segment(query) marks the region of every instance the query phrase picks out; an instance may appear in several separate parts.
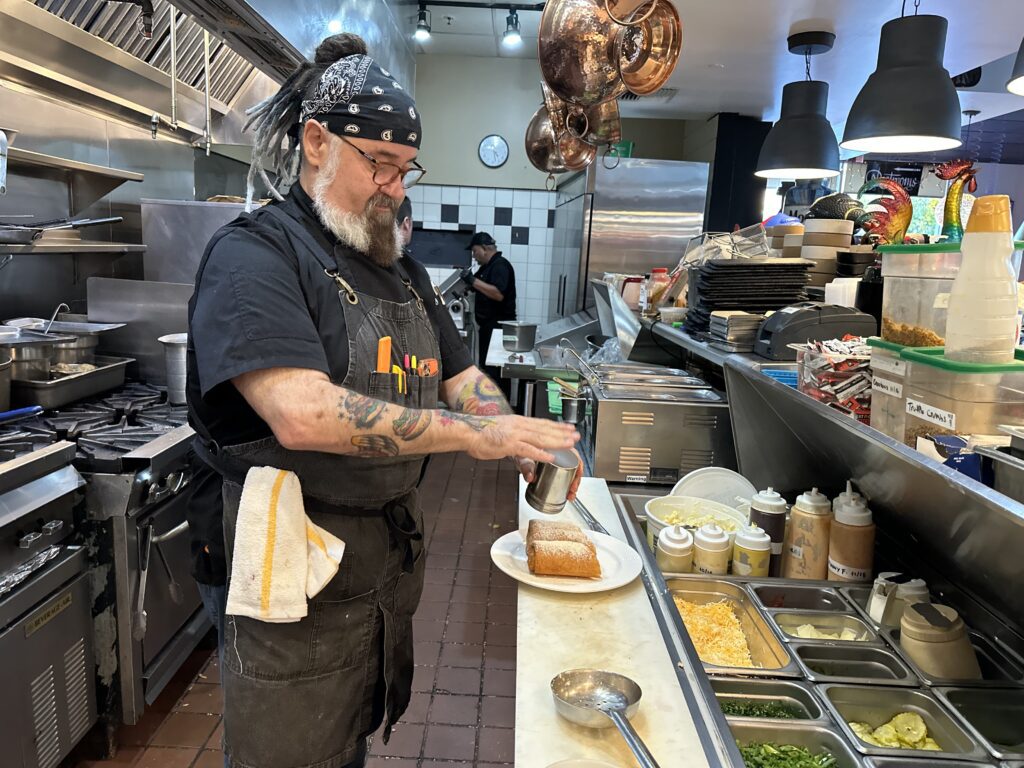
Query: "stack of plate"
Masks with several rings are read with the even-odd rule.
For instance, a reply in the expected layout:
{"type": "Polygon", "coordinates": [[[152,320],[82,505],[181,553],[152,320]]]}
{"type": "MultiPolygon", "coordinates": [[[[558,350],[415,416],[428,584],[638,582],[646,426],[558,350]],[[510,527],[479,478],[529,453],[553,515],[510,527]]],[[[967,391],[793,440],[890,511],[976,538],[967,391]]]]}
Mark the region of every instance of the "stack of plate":
{"type": "Polygon", "coordinates": [[[686,331],[705,335],[710,329],[712,312],[721,311],[741,311],[759,314],[779,309],[804,300],[808,271],[813,265],[807,261],[796,259],[763,258],[757,259],[709,260],[702,265],[690,268],[688,286],[688,312],[686,320],[686,331]]]}
{"type": "Polygon", "coordinates": [[[868,267],[875,262],[876,256],[871,245],[856,245],[841,249],[837,253],[837,277],[862,277],[868,267]]]}
{"type": "Polygon", "coordinates": [[[781,224],[767,228],[767,234],[769,238],[769,245],[772,249],[781,251],[785,246],[785,236],[798,236],[803,234],[805,227],[801,224],[781,224]]]}
{"type": "Polygon", "coordinates": [[[730,352],[752,352],[759,326],[764,319],[762,314],[751,313],[743,311],[732,310],[711,312],[709,331],[710,335],[709,343],[714,347],[730,352]]]}
{"type": "Polygon", "coordinates": [[[851,241],[855,222],[848,220],[816,219],[806,219],[805,230],[802,241],[800,257],[814,261],[815,265],[811,270],[811,285],[822,286],[834,279],[837,273],[837,254],[840,249],[847,250],[851,247],[851,241]]]}

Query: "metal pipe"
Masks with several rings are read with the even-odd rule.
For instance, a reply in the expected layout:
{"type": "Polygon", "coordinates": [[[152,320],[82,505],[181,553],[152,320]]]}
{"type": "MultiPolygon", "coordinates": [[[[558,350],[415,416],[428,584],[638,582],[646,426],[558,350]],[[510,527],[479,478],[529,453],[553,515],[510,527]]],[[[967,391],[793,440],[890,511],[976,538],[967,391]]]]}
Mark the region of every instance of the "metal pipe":
{"type": "Polygon", "coordinates": [[[204,29],[203,39],[204,53],[205,104],[206,113],[205,130],[204,134],[205,152],[208,157],[210,155],[212,138],[211,113],[210,58],[210,35],[209,31],[204,29]]]}
{"type": "Polygon", "coordinates": [[[177,130],[178,126],[177,121],[177,60],[176,7],[172,4],[168,2],[168,9],[170,25],[170,65],[171,87],[171,122],[170,126],[172,130],[177,130]]]}

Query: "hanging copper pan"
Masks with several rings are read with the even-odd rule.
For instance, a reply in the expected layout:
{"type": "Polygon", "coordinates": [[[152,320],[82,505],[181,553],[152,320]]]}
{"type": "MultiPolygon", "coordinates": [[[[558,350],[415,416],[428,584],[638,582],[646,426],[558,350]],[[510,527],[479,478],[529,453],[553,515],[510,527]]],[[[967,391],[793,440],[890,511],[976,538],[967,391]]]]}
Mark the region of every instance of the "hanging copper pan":
{"type": "Polygon", "coordinates": [[[573,135],[569,130],[557,137],[558,149],[567,170],[572,171],[582,170],[590,165],[597,156],[597,147],[573,135]]]}
{"type": "Polygon", "coordinates": [[[567,128],[574,135],[596,146],[615,144],[621,140],[621,124],[617,100],[610,100],[583,110],[580,115],[570,114],[567,120],[567,128]]]}
{"type": "MultiPolygon", "coordinates": [[[[605,9],[609,16],[615,23],[626,26],[636,25],[646,21],[653,12],[659,0],[602,0],[605,9]],[[645,8],[642,13],[636,13],[641,7],[645,8]]],[[[667,3],[667,0],[660,0],[667,3]]]]}
{"type": "MultiPolygon", "coordinates": [[[[652,13],[646,20],[634,26],[622,27],[617,58],[621,77],[627,89],[634,94],[642,96],[654,93],[666,83],[678,62],[682,40],[682,26],[677,12],[672,3],[665,0],[657,0],[652,13]]],[[[646,14],[646,8],[635,12],[641,15],[646,14]]]]}
{"type": "Polygon", "coordinates": [[[525,136],[525,148],[527,156],[533,166],[544,173],[562,173],[568,170],[560,153],[547,109],[542,105],[537,111],[529,123],[525,136]]]}
{"type": "Polygon", "coordinates": [[[544,6],[539,29],[539,62],[544,79],[555,95],[568,102],[586,107],[615,98],[626,91],[619,73],[619,33],[623,28],[611,19],[602,0],[548,0],[544,6]]]}

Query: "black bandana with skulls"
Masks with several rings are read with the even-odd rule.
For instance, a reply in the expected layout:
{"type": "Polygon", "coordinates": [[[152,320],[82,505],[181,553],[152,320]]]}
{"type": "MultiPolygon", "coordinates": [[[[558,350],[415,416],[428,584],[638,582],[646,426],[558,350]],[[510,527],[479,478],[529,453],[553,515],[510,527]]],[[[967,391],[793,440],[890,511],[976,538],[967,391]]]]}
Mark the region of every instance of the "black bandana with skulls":
{"type": "Polygon", "coordinates": [[[389,72],[365,55],[352,55],[333,63],[322,75],[311,95],[302,102],[301,123],[313,118],[327,123],[329,130],[340,135],[389,142],[419,148],[421,139],[421,124],[414,100],[389,72]]]}

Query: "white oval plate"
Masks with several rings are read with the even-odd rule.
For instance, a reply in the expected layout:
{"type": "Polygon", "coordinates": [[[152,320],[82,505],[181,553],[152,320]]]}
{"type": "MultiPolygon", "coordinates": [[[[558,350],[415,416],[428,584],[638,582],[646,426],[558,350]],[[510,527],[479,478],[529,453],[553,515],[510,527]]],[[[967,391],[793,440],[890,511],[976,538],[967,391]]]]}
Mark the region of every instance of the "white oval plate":
{"type": "Polygon", "coordinates": [[[633,581],[640,573],[643,567],[640,556],[624,542],[607,535],[590,531],[583,531],[594,542],[602,574],[598,579],[534,575],[529,571],[525,543],[527,528],[506,534],[493,543],[490,552],[492,561],[501,571],[520,582],[546,590],[568,593],[593,593],[616,589],[633,581]]]}

